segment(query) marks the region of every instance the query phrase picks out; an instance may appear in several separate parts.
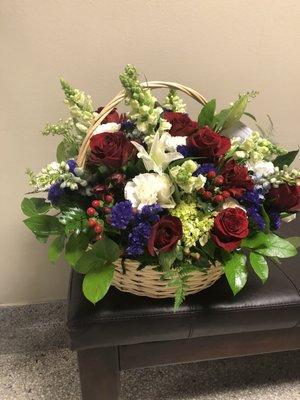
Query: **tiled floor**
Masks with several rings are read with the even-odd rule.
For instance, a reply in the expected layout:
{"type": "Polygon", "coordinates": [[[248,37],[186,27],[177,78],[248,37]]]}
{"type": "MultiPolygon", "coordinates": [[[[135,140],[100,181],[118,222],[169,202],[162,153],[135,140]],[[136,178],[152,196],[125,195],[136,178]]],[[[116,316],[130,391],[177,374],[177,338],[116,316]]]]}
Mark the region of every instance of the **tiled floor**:
{"type": "MultiPolygon", "coordinates": [[[[166,367],[142,369],[124,372],[121,377],[122,387],[122,400],[230,400],[234,399],[243,400],[300,400],[300,351],[298,352],[277,354],[244,358],[232,360],[224,360],[166,367]]],[[[6,354],[0,355],[0,400],[80,400],[80,393],[76,355],[65,349],[42,352],[19,354],[6,354]]]]}

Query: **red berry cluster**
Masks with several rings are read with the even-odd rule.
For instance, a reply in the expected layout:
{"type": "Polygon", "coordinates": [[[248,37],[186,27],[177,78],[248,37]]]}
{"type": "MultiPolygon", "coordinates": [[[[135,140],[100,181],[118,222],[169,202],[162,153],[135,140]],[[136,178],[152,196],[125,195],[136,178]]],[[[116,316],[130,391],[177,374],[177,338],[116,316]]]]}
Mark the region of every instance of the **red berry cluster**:
{"type": "Polygon", "coordinates": [[[230,196],[230,193],[226,190],[222,190],[222,186],[224,182],[224,177],[221,175],[217,175],[215,171],[213,170],[212,170],[207,173],[207,180],[206,187],[199,190],[199,193],[202,199],[206,201],[211,201],[215,203],[221,203],[230,196]]]}
{"type": "Polygon", "coordinates": [[[102,235],[104,229],[103,224],[103,220],[99,218],[102,216],[108,216],[111,212],[111,206],[113,205],[114,199],[112,194],[104,194],[100,196],[104,199],[100,200],[97,199],[92,201],[91,206],[87,208],[86,212],[89,217],[88,222],[89,227],[93,229],[96,234],[96,240],[101,240],[103,236],[102,235]]]}

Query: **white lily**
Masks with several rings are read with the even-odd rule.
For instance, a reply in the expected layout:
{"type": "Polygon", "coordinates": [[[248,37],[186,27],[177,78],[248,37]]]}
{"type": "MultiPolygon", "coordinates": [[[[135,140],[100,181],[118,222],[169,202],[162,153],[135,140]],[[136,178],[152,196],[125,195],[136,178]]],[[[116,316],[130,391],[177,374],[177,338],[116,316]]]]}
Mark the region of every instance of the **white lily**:
{"type": "Polygon", "coordinates": [[[176,151],[167,151],[169,147],[168,144],[168,140],[170,140],[170,134],[165,132],[160,135],[160,133],[156,132],[151,145],[149,153],[146,150],[142,145],[134,141],[130,142],[137,148],[138,152],[137,157],[142,159],[144,164],[147,171],[153,171],[160,174],[166,169],[171,162],[179,159],[183,158],[183,155],[176,151]]]}

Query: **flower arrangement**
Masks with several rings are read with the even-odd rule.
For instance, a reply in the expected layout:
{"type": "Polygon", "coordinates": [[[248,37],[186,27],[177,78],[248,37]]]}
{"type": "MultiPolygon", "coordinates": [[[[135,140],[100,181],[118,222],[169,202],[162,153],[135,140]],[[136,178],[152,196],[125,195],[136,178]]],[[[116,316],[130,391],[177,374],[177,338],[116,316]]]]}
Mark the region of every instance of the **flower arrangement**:
{"type": "Polygon", "coordinates": [[[187,278],[193,271],[205,272],[216,263],[220,263],[233,293],[237,294],[245,285],[250,267],[264,283],[268,276],[268,259],[278,262],[280,258],[295,256],[300,239],[295,237],[284,239],[275,233],[283,220],[292,220],[300,207],[300,171],[289,168],[299,151],[288,151],[272,142],[261,129],[255,132],[241,123],[240,119],[245,115],[255,118],[245,111],[248,101],[256,94],[252,92],[242,95],[226,109],[216,112],[216,100],[206,102],[195,122],[186,113],[186,106],[175,90],[171,89],[162,103],[158,101],[147,86],[140,83],[136,69],[128,64],[120,77],[125,93],[125,102],[130,111],[121,115],[115,108],[107,114],[101,124],[96,126],[88,140],[88,151],[85,163],[79,163],[79,154],[87,134],[104,109],[101,107],[95,111],[91,98],[61,79],[61,83],[71,118],[45,127],[43,135],[56,135],[62,137],[57,149],[57,161],[50,163],[37,174],[27,171],[34,193],[46,193],[46,197],[25,197],[21,208],[27,217],[24,222],[40,242],[45,243],[50,236],[54,238],[49,247],[48,256],[55,263],[64,251],[65,260],[78,272],[84,274],[83,293],[94,304],[104,297],[113,281],[116,260],[137,260],[140,264],[140,269],[154,266],[168,283],[176,286],[175,309],[184,301],[187,278]]]}

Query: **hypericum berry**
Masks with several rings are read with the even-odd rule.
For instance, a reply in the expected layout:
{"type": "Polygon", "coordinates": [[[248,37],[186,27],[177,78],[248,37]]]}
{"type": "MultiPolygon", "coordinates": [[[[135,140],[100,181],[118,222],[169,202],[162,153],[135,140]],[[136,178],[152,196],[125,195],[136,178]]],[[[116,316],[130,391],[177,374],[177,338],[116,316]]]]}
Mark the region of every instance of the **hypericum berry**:
{"type": "Polygon", "coordinates": [[[105,200],[108,204],[109,203],[113,202],[114,199],[112,195],[109,194],[105,196],[105,200]]]}
{"type": "Polygon", "coordinates": [[[98,241],[98,240],[102,240],[103,238],[104,237],[100,234],[98,235],[97,235],[95,239],[98,241]]]}
{"type": "Polygon", "coordinates": [[[103,231],[103,226],[100,224],[99,224],[95,226],[94,229],[95,233],[97,234],[101,234],[103,231]]]}
{"type": "Polygon", "coordinates": [[[216,177],[216,172],[212,170],[207,173],[207,177],[208,179],[212,179],[216,177]]]}
{"type": "Polygon", "coordinates": [[[101,204],[100,200],[93,200],[92,203],[92,207],[97,208],[98,208],[102,205],[101,204]]]}
{"type": "Polygon", "coordinates": [[[89,207],[86,212],[87,212],[87,215],[91,217],[97,214],[97,212],[93,207],[89,207]]]}
{"type": "Polygon", "coordinates": [[[220,175],[219,175],[215,177],[214,182],[215,185],[218,186],[222,185],[224,182],[224,177],[220,175]]]}
{"type": "Polygon", "coordinates": [[[105,214],[107,214],[111,213],[111,208],[109,207],[104,207],[103,210],[105,214]]]}
{"type": "Polygon", "coordinates": [[[224,201],[224,199],[222,195],[218,194],[219,195],[214,196],[213,201],[217,203],[219,203],[223,201],[224,201]]]}
{"type": "Polygon", "coordinates": [[[88,223],[88,225],[92,228],[96,226],[97,225],[97,221],[95,219],[91,218],[89,218],[88,223]]]}
{"type": "Polygon", "coordinates": [[[212,198],[212,193],[209,191],[204,191],[202,194],[202,198],[206,200],[208,200],[212,198]]]}
{"type": "Polygon", "coordinates": [[[198,192],[201,196],[205,191],[205,190],[202,186],[202,188],[197,189],[198,192]]]}
{"type": "Polygon", "coordinates": [[[222,195],[225,199],[230,197],[230,193],[227,191],[222,191],[222,195]]]}

